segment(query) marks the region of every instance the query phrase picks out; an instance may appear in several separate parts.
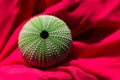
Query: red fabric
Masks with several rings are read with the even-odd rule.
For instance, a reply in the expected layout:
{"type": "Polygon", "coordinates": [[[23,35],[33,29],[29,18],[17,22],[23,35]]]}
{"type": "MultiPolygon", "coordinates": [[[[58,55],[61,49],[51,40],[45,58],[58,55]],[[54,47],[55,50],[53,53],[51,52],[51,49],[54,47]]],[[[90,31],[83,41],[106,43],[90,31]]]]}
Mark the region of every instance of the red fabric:
{"type": "Polygon", "coordinates": [[[0,80],[37,80],[44,79],[44,80],[48,79],[57,80],[55,79],[62,80],[74,80],[72,79],[79,80],[120,80],[120,26],[120,0],[0,0],[0,80]],[[17,44],[18,42],[18,36],[20,31],[23,26],[24,23],[34,16],[41,15],[43,14],[48,14],[56,16],[60,18],[66,22],[72,32],[73,40],[73,47],[71,53],[71,55],[61,64],[60,65],[45,69],[44,70],[33,67],[25,63],[23,59],[20,51],[17,44]]]}

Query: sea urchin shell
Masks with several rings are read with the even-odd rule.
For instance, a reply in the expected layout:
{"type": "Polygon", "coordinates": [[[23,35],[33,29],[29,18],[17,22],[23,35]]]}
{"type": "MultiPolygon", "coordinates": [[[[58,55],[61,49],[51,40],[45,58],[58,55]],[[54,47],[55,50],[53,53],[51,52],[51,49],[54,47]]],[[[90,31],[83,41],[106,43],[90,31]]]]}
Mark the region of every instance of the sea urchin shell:
{"type": "Polygon", "coordinates": [[[60,63],[68,56],[68,52],[70,51],[72,39],[70,30],[64,22],[58,18],[54,16],[46,15],[40,15],[42,16],[38,16],[31,19],[24,25],[20,33],[19,38],[18,44],[23,56],[24,60],[30,64],[34,66],[36,66],[42,68],[49,67],[60,63]]]}

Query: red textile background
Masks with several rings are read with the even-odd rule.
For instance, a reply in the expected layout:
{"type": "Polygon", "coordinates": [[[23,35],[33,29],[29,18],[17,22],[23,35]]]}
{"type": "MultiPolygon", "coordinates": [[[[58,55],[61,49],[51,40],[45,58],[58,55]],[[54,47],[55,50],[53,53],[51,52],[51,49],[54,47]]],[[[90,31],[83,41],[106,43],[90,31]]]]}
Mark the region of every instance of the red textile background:
{"type": "Polygon", "coordinates": [[[120,0],[0,0],[0,80],[47,80],[45,79],[58,80],[120,80],[120,26],[120,0]],[[33,67],[30,66],[25,63],[23,59],[20,51],[17,44],[18,42],[18,35],[24,23],[32,17],[37,15],[41,15],[44,14],[48,14],[56,16],[60,18],[66,22],[70,29],[72,33],[73,39],[73,47],[71,53],[71,55],[61,64],[60,65],[45,69],[44,70],[33,67]]]}

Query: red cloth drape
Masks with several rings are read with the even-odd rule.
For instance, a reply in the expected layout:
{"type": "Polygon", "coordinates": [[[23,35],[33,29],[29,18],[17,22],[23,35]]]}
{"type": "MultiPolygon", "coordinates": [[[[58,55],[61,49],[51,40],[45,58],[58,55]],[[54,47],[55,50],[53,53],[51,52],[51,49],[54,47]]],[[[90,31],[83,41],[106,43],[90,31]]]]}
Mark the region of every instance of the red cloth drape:
{"type": "Polygon", "coordinates": [[[0,0],[0,80],[39,80],[44,79],[44,80],[48,79],[55,80],[120,80],[120,0],[0,0]],[[21,52],[18,47],[18,39],[19,33],[25,22],[27,21],[34,16],[41,15],[43,14],[48,14],[56,16],[60,18],[66,22],[70,29],[72,33],[73,41],[72,43],[73,47],[71,53],[71,55],[61,64],[60,65],[45,69],[44,70],[33,67],[30,66],[25,63],[22,57],[21,52]]]}

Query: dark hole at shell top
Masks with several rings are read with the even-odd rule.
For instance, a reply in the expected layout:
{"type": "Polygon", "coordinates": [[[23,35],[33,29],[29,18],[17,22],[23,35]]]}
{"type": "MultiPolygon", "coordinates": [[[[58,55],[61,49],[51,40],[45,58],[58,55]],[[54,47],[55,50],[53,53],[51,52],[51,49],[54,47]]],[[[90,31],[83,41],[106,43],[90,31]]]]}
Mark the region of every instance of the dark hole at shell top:
{"type": "Polygon", "coordinates": [[[48,32],[44,30],[44,32],[43,30],[40,34],[40,37],[44,39],[48,38],[49,36],[48,32]]]}

